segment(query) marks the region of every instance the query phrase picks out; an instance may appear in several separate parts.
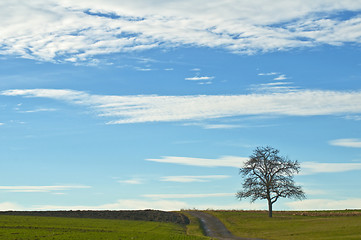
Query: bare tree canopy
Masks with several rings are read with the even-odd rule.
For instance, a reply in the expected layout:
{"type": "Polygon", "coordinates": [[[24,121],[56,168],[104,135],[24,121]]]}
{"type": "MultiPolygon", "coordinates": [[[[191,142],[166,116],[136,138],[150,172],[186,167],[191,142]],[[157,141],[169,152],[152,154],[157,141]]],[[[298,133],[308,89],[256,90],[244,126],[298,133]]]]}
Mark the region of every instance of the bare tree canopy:
{"type": "Polygon", "coordinates": [[[243,190],[238,192],[236,195],[240,200],[244,198],[250,198],[252,203],[258,199],[268,199],[269,217],[272,217],[272,205],[280,198],[293,198],[301,200],[305,198],[305,194],[300,186],[296,186],[293,178],[295,173],[299,173],[300,169],[300,166],[297,160],[293,161],[287,158],[288,157],[279,156],[279,150],[278,150],[268,146],[266,147],[257,147],[249,159],[240,170],[240,174],[244,177],[244,181],[242,185],[243,190]]]}

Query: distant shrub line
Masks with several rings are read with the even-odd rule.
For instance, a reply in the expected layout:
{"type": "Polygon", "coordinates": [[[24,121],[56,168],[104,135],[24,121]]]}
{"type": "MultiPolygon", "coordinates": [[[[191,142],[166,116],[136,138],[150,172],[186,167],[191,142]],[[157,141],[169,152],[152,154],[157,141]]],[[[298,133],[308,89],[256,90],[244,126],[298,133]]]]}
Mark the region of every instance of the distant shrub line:
{"type": "Polygon", "coordinates": [[[155,210],[128,210],[114,211],[104,210],[105,211],[82,210],[70,211],[1,211],[0,215],[5,215],[28,216],[58,217],[81,218],[109,219],[128,220],[155,221],[156,222],[169,222],[184,225],[190,224],[188,217],[180,213],[155,210]]]}

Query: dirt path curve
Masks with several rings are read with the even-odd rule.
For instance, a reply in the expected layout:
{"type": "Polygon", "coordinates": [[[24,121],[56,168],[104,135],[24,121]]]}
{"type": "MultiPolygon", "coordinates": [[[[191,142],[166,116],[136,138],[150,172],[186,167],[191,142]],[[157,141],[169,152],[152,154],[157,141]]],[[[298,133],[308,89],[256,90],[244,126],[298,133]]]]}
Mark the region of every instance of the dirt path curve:
{"type": "MultiPolygon", "coordinates": [[[[188,213],[197,218],[200,219],[201,224],[204,229],[206,236],[212,237],[216,238],[220,240],[252,240],[249,238],[243,238],[234,236],[224,225],[219,219],[212,215],[201,211],[189,211],[188,213]]],[[[251,239],[254,240],[256,239],[251,239]]]]}

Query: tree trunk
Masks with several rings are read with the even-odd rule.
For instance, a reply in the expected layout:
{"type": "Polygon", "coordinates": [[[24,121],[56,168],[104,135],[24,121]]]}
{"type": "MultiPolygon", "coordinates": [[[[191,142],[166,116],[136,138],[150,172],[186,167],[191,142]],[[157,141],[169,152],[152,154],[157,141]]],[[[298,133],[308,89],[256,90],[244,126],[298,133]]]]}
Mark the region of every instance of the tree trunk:
{"type": "Polygon", "coordinates": [[[268,213],[270,218],[272,218],[272,204],[271,200],[268,200],[268,209],[269,207],[268,213]]]}

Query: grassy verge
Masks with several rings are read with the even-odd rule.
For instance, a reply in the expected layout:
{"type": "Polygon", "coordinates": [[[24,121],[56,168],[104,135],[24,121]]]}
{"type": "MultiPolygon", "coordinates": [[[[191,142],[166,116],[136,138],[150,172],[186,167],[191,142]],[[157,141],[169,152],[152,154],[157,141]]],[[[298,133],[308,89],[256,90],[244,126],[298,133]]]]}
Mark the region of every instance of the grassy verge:
{"type": "Polygon", "coordinates": [[[242,237],[270,239],[281,239],[293,240],[304,239],[361,239],[361,211],[322,211],[300,212],[274,212],[274,218],[267,217],[267,212],[235,211],[210,211],[208,212],[219,218],[234,235],[242,237]]]}
{"type": "Polygon", "coordinates": [[[61,240],[70,239],[85,240],[120,240],[132,239],[155,240],[163,239],[186,240],[200,240],[209,239],[204,237],[187,235],[186,231],[184,226],[178,224],[143,221],[115,220],[95,219],[64,218],[56,217],[15,216],[10,216],[2,215],[0,218],[0,239],[13,240],[61,240]]]}
{"type": "MultiPolygon", "coordinates": [[[[198,218],[194,217],[190,214],[184,211],[182,211],[182,214],[186,215],[189,218],[190,222],[191,223],[186,226],[187,230],[187,234],[189,235],[198,236],[200,237],[205,236],[205,235],[200,222],[198,218]]],[[[203,238],[206,239],[211,239],[209,238],[203,238]]]]}

